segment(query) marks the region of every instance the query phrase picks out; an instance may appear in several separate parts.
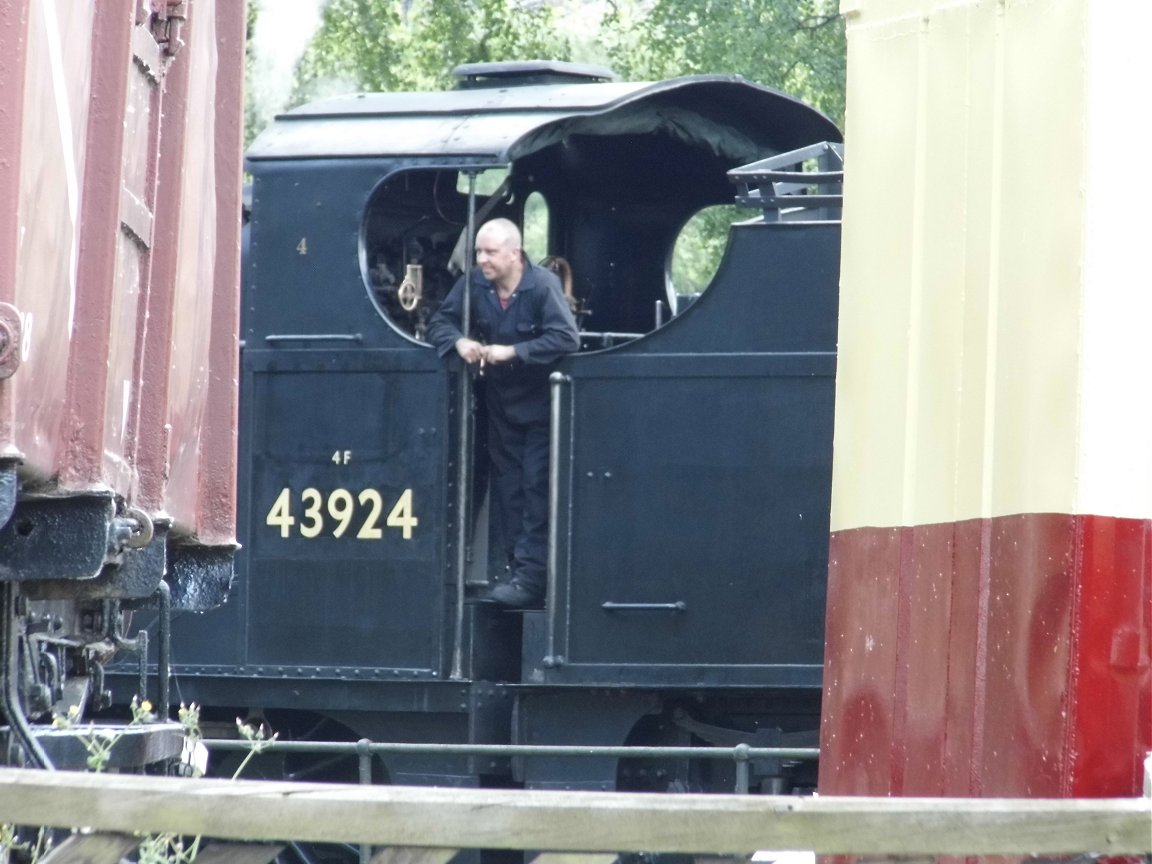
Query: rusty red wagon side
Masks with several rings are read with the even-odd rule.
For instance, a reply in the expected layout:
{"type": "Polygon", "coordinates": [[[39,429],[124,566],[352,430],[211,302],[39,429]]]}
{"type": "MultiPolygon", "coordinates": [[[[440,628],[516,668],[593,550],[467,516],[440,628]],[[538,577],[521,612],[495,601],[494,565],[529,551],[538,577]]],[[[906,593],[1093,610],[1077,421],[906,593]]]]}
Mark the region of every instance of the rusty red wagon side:
{"type": "MultiPolygon", "coordinates": [[[[8,601],[6,657],[52,653],[31,626],[14,623],[28,600],[104,602],[103,610],[44,612],[50,631],[89,646],[117,637],[107,603],[149,599],[166,573],[175,604],[193,608],[220,602],[231,578],[234,552],[237,354],[245,4],[221,0],[117,0],[77,4],[16,0],[0,7],[0,519],[0,577],[8,601]]],[[[30,714],[85,695],[63,693],[59,681],[47,675],[24,683],[45,690],[28,708],[30,714]]]]}

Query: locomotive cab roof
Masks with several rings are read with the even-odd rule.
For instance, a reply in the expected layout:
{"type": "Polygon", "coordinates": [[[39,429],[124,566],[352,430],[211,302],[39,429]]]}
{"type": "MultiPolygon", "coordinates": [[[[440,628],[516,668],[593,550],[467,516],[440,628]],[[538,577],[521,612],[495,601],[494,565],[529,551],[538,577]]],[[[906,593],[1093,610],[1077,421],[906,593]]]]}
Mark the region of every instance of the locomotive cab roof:
{"type": "Polygon", "coordinates": [[[246,155],[253,160],[377,157],[384,155],[407,156],[468,157],[494,163],[509,163],[574,135],[617,135],[662,132],[692,143],[705,143],[713,152],[740,164],[823,140],[840,140],[838,129],[828,118],[794,98],[736,76],[690,76],[657,83],[614,82],[535,84],[416,93],[373,93],[336,97],[307,104],[282,115],[258,137],[246,155]]]}

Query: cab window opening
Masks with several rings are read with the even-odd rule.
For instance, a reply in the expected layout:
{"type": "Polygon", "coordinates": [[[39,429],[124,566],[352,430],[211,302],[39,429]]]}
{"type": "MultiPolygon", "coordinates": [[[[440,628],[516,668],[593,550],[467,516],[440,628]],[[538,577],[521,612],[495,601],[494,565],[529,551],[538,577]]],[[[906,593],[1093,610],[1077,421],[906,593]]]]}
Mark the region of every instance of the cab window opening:
{"type": "MultiPolygon", "coordinates": [[[[381,315],[399,331],[419,341],[424,341],[428,322],[457,279],[463,265],[460,241],[468,223],[468,173],[454,168],[414,168],[388,175],[370,197],[362,221],[362,273],[369,294],[381,315]]],[[[477,206],[489,206],[490,217],[503,216],[516,220],[519,214],[514,211],[509,170],[491,169],[476,174],[477,206]]]]}
{"type": "Polygon", "coordinates": [[[548,202],[544,195],[538,191],[532,191],[524,201],[523,218],[521,228],[523,240],[523,249],[529,260],[538,263],[550,253],[549,241],[551,222],[548,202]]]}
{"type": "MultiPolygon", "coordinates": [[[[731,223],[754,214],[749,210],[728,205],[694,206],[690,201],[713,196],[712,192],[673,199],[665,188],[651,180],[634,187],[623,183],[590,183],[606,170],[600,160],[589,183],[577,183],[557,170],[559,162],[572,156],[558,147],[544,150],[511,168],[476,173],[476,227],[495,217],[509,218],[521,227],[525,255],[534,265],[555,254],[565,256],[572,272],[570,301],[582,334],[581,351],[615,347],[658,329],[687,308],[710,284],[723,256],[731,223]]],[[[468,221],[468,168],[418,166],[386,176],[369,198],[362,222],[361,266],[366,287],[381,316],[397,331],[417,341],[426,342],[427,324],[464,269],[462,236],[468,221]]],[[[618,154],[619,141],[605,152],[632,165],[640,158],[630,147],[618,154]]]]}
{"type": "Polygon", "coordinates": [[[676,236],[668,263],[668,300],[673,314],[677,314],[685,309],[707,289],[716,275],[726,248],[731,225],[759,215],[758,211],[734,205],[723,204],[702,208],[687,220],[676,236]]]}

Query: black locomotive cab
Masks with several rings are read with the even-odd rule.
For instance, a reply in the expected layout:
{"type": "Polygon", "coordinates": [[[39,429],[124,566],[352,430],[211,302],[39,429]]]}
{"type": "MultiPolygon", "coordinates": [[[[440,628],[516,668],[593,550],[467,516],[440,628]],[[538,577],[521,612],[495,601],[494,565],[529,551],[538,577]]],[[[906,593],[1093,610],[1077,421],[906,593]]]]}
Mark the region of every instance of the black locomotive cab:
{"type": "MultiPolygon", "coordinates": [[[[814,743],[821,678],[835,357],[839,224],[780,206],[781,168],[835,154],[839,132],[826,117],[785,95],[734,77],[701,76],[656,83],[616,82],[608,70],[559,63],[462,67],[462,87],[452,92],[362,95],[314,103],[278,118],[248,152],[253,194],[242,309],[240,556],[233,596],[224,610],[173,622],[173,658],[185,699],[272,716],[277,711],[324,718],[353,739],[531,744],[712,743],[794,734],[814,743]],[[474,380],[457,358],[442,360],[425,340],[428,321],[471,257],[474,229],[495,216],[519,223],[530,260],[559,255],[567,261],[583,350],[563,359],[553,377],[548,598],[542,611],[509,613],[469,602],[473,588],[500,577],[500,562],[489,561],[482,431],[474,380]]],[[[625,786],[612,759],[570,763],[527,762],[515,780],[533,786],[625,786]]],[[[478,763],[463,757],[403,756],[385,769],[394,782],[480,783],[478,763]]]]}
{"type": "MultiPolygon", "coordinates": [[[[687,307],[708,283],[727,239],[727,225],[742,214],[733,206],[733,187],[725,173],[736,166],[833,136],[836,131],[807,109],[778,94],[773,116],[765,116],[752,103],[764,90],[733,79],[695,78],[660,85],[608,84],[609,70],[552,63],[546,74],[527,64],[478,64],[457,70],[467,89],[427,104],[418,119],[395,106],[397,97],[379,97],[375,123],[399,153],[428,148],[427,157],[402,159],[374,188],[364,208],[361,262],[365,282],[385,319],[402,332],[422,341],[428,319],[462,270],[470,208],[476,225],[495,216],[510,218],[524,230],[526,252],[534,262],[557,256],[566,259],[573,277],[567,290],[581,327],[583,349],[608,348],[652,331],[687,307]],[[511,141],[509,124],[520,126],[520,139],[511,141]],[[540,94],[539,81],[548,80],[547,97],[540,94]]],[[[351,111],[351,105],[331,105],[327,111],[351,111]]]]}

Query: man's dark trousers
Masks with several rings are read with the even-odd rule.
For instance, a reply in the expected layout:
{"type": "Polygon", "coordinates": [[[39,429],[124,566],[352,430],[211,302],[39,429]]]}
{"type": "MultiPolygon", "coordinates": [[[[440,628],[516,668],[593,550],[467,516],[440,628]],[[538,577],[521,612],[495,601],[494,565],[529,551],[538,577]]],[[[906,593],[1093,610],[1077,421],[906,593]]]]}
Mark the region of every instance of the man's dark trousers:
{"type": "Polygon", "coordinates": [[[528,585],[542,589],[546,587],[549,465],[549,423],[547,419],[526,423],[516,423],[509,420],[495,398],[488,401],[489,416],[488,443],[491,462],[491,485],[494,503],[502,530],[504,550],[509,560],[513,577],[528,585]]]}

